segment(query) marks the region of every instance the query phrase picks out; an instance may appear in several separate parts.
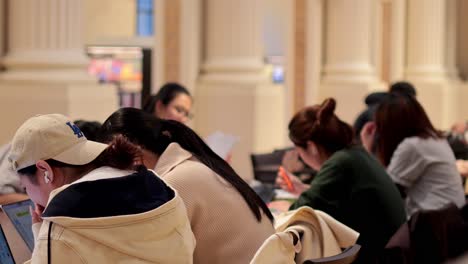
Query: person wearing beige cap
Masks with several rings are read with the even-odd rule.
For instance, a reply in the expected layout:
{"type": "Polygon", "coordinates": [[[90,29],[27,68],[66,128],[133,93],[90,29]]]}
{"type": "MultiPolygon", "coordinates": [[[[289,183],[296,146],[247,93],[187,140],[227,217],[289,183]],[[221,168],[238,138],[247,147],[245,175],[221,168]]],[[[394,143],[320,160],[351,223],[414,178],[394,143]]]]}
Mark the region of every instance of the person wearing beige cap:
{"type": "Polygon", "coordinates": [[[141,156],[141,150],[123,137],[115,137],[109,145],[87,140],[80,129],[72,122],[61,114],[38,115],[29,119],[18,129],[14,137],[8,158],[12,167],[19,175],[21,183],[35,204],[35,210],[31,210],[35,243],[31,263],[192,263],[193,253],[195,243],[184,204],[175,190],[168,186],[153,173],[137,163],[141,156]]]}

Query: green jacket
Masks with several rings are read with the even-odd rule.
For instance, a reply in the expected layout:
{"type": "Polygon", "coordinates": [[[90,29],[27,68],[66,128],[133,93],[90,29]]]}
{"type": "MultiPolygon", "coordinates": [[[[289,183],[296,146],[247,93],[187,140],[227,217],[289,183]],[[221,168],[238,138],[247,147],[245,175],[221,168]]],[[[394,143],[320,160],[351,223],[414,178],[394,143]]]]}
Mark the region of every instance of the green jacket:
{"type": "Polygon", "coordinates": [[[300,196],[290,209],[295,209],[302,206],[309,206],[315,209],[324,211],[336,219],[360,233],[358,242],[362,247],[360,255],[365,259],[384,247],[389,239],[404,222],[406,218],[403,201],[396,187],[385,170],[374,157],[367,153],[362,147],[355,146],[335,152],[324,164],[311,183],[311,187],[300,196]]]}

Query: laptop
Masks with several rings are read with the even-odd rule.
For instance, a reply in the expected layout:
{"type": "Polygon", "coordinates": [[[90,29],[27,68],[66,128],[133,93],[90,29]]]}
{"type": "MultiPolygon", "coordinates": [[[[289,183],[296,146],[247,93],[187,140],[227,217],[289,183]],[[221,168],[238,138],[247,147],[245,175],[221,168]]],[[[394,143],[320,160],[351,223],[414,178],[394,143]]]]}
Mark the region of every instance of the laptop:
{"type": "Polygon", "coordinates": [[[275,193],[275,189],[274,185],[270,184],[259,184],[261,185],[253,186],[252,188],[263,201],[264,203],[268,203],[272,201],[274,199],[275,193]]]}
{"type": "Polygon", "coordinates": [[[33,201],[29,200],[20,201],[0,206],[5,214],[6,214],[17,231],[26,244],[30,251],[32,252],[34,248],[34,238],[32,230],[32,221],[29,209],[30,207],[34,207],[33,201]]]}
{"type": "Polygon", "coordinates": [[[0,224],[0,263],[3,264],[15,264],[15,262],[7,240],[2,228],[0,224]]]}

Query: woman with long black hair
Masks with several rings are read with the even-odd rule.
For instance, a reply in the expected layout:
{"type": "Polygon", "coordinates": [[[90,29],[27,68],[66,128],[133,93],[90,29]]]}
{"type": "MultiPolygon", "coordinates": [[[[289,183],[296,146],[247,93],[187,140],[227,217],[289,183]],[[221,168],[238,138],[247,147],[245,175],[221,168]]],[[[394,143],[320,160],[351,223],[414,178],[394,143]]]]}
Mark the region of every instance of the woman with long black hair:
{"type": "Polygon", "coordinates": [[[194,254],[194,263],[249,263],[257,250],[268,237],[274,233],[271,214],[264,202],[230,166],[227,162],[213,152],[194,131],[181,123],[175,121],[158,119],[138,109],[130,108],[123,108],[113,113],[103,124],[101,134],[101,141],[108,142],[116,135],[121,135],[143,148],[143,161],[147,168],[154,168],[157,174],[178,191],[186,205],[192,229],[196,239],[196,246],[194,254]]]}

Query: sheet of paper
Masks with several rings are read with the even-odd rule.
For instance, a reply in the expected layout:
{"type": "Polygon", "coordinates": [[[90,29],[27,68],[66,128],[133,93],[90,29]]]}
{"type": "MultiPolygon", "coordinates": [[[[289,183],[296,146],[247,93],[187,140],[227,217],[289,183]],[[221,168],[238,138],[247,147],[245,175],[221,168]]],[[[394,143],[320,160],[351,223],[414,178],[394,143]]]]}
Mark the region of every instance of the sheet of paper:
{"type": "Polygon", "coordinates": [[[237,136],[226,134],[222,132],[218,131],[217,131],[205,138],[205,140],[206,144],[218,155],[222,158],[225,159],[227,158],[229,153],[231,152],[233,147],[239,140],[237,136]]]}

